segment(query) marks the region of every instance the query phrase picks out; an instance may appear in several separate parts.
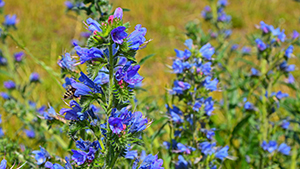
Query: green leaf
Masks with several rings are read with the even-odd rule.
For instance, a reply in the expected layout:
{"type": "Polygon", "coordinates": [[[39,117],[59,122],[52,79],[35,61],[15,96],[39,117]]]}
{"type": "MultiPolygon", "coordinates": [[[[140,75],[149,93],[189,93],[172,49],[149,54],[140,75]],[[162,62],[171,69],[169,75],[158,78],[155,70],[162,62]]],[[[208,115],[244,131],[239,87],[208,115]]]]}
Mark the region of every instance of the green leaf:
{"type": "Polygon", "coordinates": [[[151,54],[145,57],[140,60],[139,65],[141,65],[147,60],[156,54],[151,54]]]}
{"type": "Polygon", "coordinates": [[[248,119],[253,115],[251,114],[248,115],[241,120],[234,128],[232,132],[232,136],[230,140],[232,141],[233,137],[235,136],[233,135],[236,135],[241,128],[242,130],[242,128],[246,123],[247,125],[248,119]]]}

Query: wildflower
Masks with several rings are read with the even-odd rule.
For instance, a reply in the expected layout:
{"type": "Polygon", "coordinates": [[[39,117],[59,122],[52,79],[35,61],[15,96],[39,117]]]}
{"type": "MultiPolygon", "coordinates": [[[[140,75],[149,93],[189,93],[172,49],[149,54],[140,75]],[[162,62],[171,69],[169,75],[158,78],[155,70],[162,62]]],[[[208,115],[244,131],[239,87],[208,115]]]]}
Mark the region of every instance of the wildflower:
{"type": "MultiPolygon", "coordinates": [[[[5,57],[1,57],[0,55],[0,66],[4,66],[7,65],[7,59],[5,57]]],[[[0,34],[0,36],[1,36],[1,35],[0,34]]]]}
{"type": "Polygon", "coordinates": [[[200,98],[202,99],[196,99],[196,101],[193,107],[194,112],[195,111],[199,111],[199,110],[201,107],[204,101],[204,98],[200,98]]]}
{"type": "Polygon", "coordinates": [[[211,76],[210,76],[206,77],[206,78],[204,82],[204,87],[209,90],[212,91],[218,90],[217,89],[218,80],[215,78],[215,79],[211,81],[211,76]]]}
{"type": "Polygon", "coordinates": [[[269,31],[269,27],[268,29],[269,25],[265,24],[262,20],[260,23],[260,28],[264,33],[268,33],[269,31]]]}
{"type": "Polygon", "coordinates": [[[214,148],[216,145],[216,143],[203,142],[199,144],[199,148],[200,148],[202,153],[206,155],[211,155],[215,153],[215,149],[214,148]]]}
{"type": "Polygon", "coordinates": [[[292,74],[289,74],[288,79],[288,83],[293,84],[295,81],[295,79],[292,74]]]}
{"type": "Polygon", "coordinates": [[[74,71],[75,68],[74,65],[76,61],[71,57],[69,53],[65,53],[65,55],[62,55],[61,61],[60,59],[58,62],[57,62],[60,67],[64,69],[68,69],[69,70],[74,71]]]}
{"type": "Polygon", "coordinates": [[[14,56],[16,62],[21,62],[24,56],[24,52],[17,52],[19,53],[15,53],[14,56]]]}
{"type": "Polygon", "coordinates": [[[3,25],[9,27],[9,26],[13,26],[14,27],[16,23],[17,17],[16,19],[16,15],[7,15],[5,16],[5,20],[3,24],[3,25]]]}
{"type": "Polygon", "coordinates": [[[202,71],[205,76],[206,74],[206,76],[211,74],[211,67],[212,63],[210,62],[208,62],[204,64],[201,66],[201,71],[202,71]]]}
{"type": "Polygon", "coordinates": [[[65,1],[65,6],[66,6],[68,10],[70,10],[74,7],[73,3],[69,1],[65,1]]]}
{"type": "Polygon", "coordinates": [[[0,0],[0,8],[2,8],[5,4],[6,3],[2,0],[0,0]]]}
{"type": "Polygon", "coordinates": [[[129,46],[128,47],[133,50],[138,50],[141,45],[146,41],[145,34],[146,36],[147,29],[143,27],[141,27],[141,24],[139,24],[135,26],[135,30],[127,37],[127,41],[129,44],[129,46]]]}
{"type": "Polygon", "coordinates": [[[90,32],[81,32],[80,35],[81,37],[88,38],[92,35],[91,34],[90,32]]]}
{"type": "Polygon", "coordinates": [[[127,33],[125,32],[126,28],[127,27],[121,26],[120,26],[116,28],[111,31],[111,36],[113,41],[118,44],[122,44],[124,39],[127,37],[127,33]]]}
{"type": "Polygon", "coordinates": [[[209,6],[205,6],[204,10],[201,12],[202,17],[206,20],[208,20],[212,19],[212,12],[210,7],[209,6]]]}
{"type": "Polygon", "coordinates": [[[0,127],[0,138],[4,136],[4,133],[2,127],[0,127]]]}
{"type": "Polygon", "coordinates": [[[60,165],[61,164],[54,163],[56,164],[52,164],[52,163],[48,161],[45,163],[45,167],[47,168],[54,169],[63,169],[65,168],[60,165]]]}
{"type": "Polygon", "coordinates": [[[269,141],[269,143],[268,143],[265,141],[264,140],[261,146],[263,149],[264,150],[269,152],[270,153],[274,152],[273,151],[277,149],[277,145],[276,141],[269,141]]]}
{"type": "Polygon", "coordinates": [[[290,122],[286,120],[283,120],[281,124],[281,127],[284,129],[288,129],[290,124],[290,122]]]}
{"type": "Polygon", "coordinates": [[[46,160],[46,159],[50,159],[50,155],[49,154],[45,149],[40,146],[40,150],[36,150],[31,152],[34,154],[35,154],[35,159],[37,160],[37,164],[39,165],[43,164],[46,160]]]}
{"type": "Polygon", "coordinates": [[[193,40],[191,39],[187,39],[184,44],[186,46],[191,50],[193,46],[193,40]]]}
{"type": "MultiPolygon", "coordinates": [[[[97,48],[93,47],[89,49],[80,47],[81,46],[77,46],[73,49],[75,49],[80,58],[80,63],[82,64],[86,62],[86,61],[97,60],[98,60],[104,56],[103,51],[97,48]]],[[[67,66],[72,66],[69,64],[72,64],[72,60],[68,55],[65,62],[67,61],[69,62],[67,66]]]]}
{"type": "Polygon", "coordinates": [[[176,53],[177,58],[181,59],[182,60],[186,60],[191,56],[191,52],[190,51],[186,49],[183,51],[175,49],[174,50],[176,53]]]}
{"type": "Polygon", "coordinates": [[[98,150],[100,148],[100,144],[98,140],[97,140],[93,142],[87,141],[85,141],[81,139],[79,140],[77,140],[76,143],[76,147],[82,150],[83,151],[88,152],[91,147],[95,149],[96,150],[98,150]]]}
{"type": "Polygon", "coordinates": [[[183,73],[183,64],[181,60],[176,59],[173,63],[172,68],[173,68],[173,72],[177,74],[183,73]]]}
{"type": "Polygon", "coordinates": [[[260,51],[264,51],[267,47],[265,43],[260,39],[256,39],[255,41],[257,45],[257,47],[260,51]]]}
{"type": "MultiPolygon", "coordinates": [[[[154,155],[150,154],[144,158],[142,162],[138,168],[139,169],[147,169],[145,168],[154,169],[163,169],[162,164],[163,164],[163,160],[162,159],[158,159],[157,155],[153,156],[154,155]]],[[[133,165],[132,169],[136,169],[138,164],[136,164],[140,161],[138,160],[136,160],[133,165]]]]}
{"type": "Polygon", "coordinates": [[[288,58],[290,58],[293,52],[294,47],[291,45],[286,49],[285,54],[285,56],[288,58]]]}
{"type": "Polygon", "coordinates": [[[299,33],[295,30],[294,30],[292,35],[292,39],[297,39],[299,37],[299,33]]]}
{"type": "Polygon", "coordinates": [[[86,21],[86,22],[88,25],[88,30],[89,30],[94,33],[95,32],[102,32],[102,29],[100,28],[101,26],[99,23],[91,18],[88,18],[86,21]]]}
{"type": "Polygon", "coordinates": [[[212,98],[213,97],[208,97],[210,98],[207,98],[204,102],[205,107],[204,110],[206,114],[206,115],[211,116],[214,109],[214,102],[212,98]]]}
{"type": "Polygon", "coordinates": [[[76,165],[80,165],[84,164],[87,158],[87,153],[82,151],[72,150],[71,151],[73,152],[72,159],[74,161],[78,164],[76,165]]]}
{"type": "Polygon", "coordinates": [[[6,100],[10,99],[10,97],[7,93],[3,92],[0,92],[0,96],[4,99],[6,100]]]}
{"type": "Polygon", "coordinates": [[[243,55],[249,55],[251,51],[251,48],[247,47],[243,47],[241,51],[243,55]]]}
{"type": "Polygon", "coordinates": [[[220,150],[216,152],[215,157],[221,160],[222,160],[228,156],[228,151],[229,147],[227,146],[224,147],[220,149],[220,150]]]}
{"type": "Polygon", "coordinates": [[[209,130],[205,129],[201,129],[202,132],[205,133],[207,138],[211,140],[212,140],[215,135],[215,130],[217,129],[213,128],[209,130]]]}
{"type": "Polygon", "coordinates": [[[234,51],[238,49],[239,45],[235,44],[233,46],[232,44],[231,51],[234,51]]]}
{"type": "Polygon", "coordinates": [[[276,98],[280,100],[283,98],[290,96],[286,93],[282,93],[281,91],[278,91],[275,95],[275,92],[272,93],[271,96],[276,95],[276,98]]]}
{"type": "Polygon", "coordinates": [[[290,72],[295,70],[295,65],[287,65],[287,62],[285,61],[283,61],[279,66],[280,69],[285,72],[290,72]]]}
{"type": "Polygon", "coordinates": [[[248,102],[247,101],[244,105],[245,110],[252,111],[250,110],[254,110],[254,105],[252,103],[248,102]]]}
{"type": "Polygon", "coordinates": [[[125,130],[126,126],[126,125],[121,122],[124,121],[120,118],[116,117],[117,118],[113,117],[110,117],[108,121],[110,125],[110,129],[111,129],[113,133],[118,134],[120,134],[121,131],[125,130]]]}
{"type": "Polygon", "coordinates": [[[257,69],[253,68],[251,68],[251,76],[259,76],[260,74],[260,73],[257,69]]]}
{"type": "Polygon", "coordinates": [[[29,77],[30,81],[31,82],[39,82],[39,78],[40,78],[38,73],[34,72],[30,75],[30,79],[29,77]]]}
{"type": "Polygon", "coordinates": [[[289,155],[290,153],[291,148],[287,145],[288,144],[283,143],[281,144],[280,144],[278,148],[278,152],[279,152],[285,155],[289,155]]]}
{"type": "Polygon", "coordinates": [[[228,4],[227,0],[219,0],[218,3],[218,5],[225,6],[229,5],[228,4]]]}
{"type": "Polygon", "coordinates": [[[211,60],[211,56],[213,55],[215,51],[214,47],[212,47],[210,43],[207,43],[207,44],[201,47],[199,51],[205,59],[210,60],[211,60]]]}
{"type": "Polygon", "coordinates": [[[4,87],[7,89],[15,89],[16,87],[15,83],[13,81],[9,80],[10,81],[5,81],[4,83],[4,87]]]}
{"type": "Polygon", "coordinates": [[[24,131],[26,134],[28,138],[34,138],[35,137],[35,133],[34,130],[27,130],[25,129],[24,131]]]}
{"type": "Polygon", "coordinates": [[[184,159],[185,158],[181,155],[178,156],[178,161],[175,165],[175,169],[188,169],[189,165],[189,163],[184,159]]]}
{"type": "Polygon", "coordinates": [[[171,92],[171,94],[183,94],[183,91],[190,89],[191,85],[189,83],[181,81],[176,80],[175,82],[174,80],[174,86],[171,92]]]}
{"type": "Polygon", "coordinates": [[[7,165],[7,160],[3,159],[1,162],[0,167],[0,169],[6,169],[7,165]]]}
{"type": "Polygon", "coordinates": [[[109,82],[109,77],[107,68],[103,67],[104,68],[101,68],[96,77],[94,81],[94,83],[101,85],[105,84],[109,82]]]}
{"type": "Polygon", "coordinates": [[[121,20],[122,20],[123,15],[123,11],[122,8],[118,7],[119,8],[116,8],[113,16],[115,17],[113,18],[117,18],[121,20]]]}
{"type": "Polygon", "coordinates": [[[140,65],[138,65],[132,66],[130,61],[128,62],[127,62],[125,66],[122,67],[124,68],[119,68],[115,74],[115,77],[118,82],[120,82],[120,86],[121,85],[123,81],[130,85],[129,87],[133,88],[136,84],[140,83],[143,79],[143,77],[139,75],[138,70],[140,69],[140,65]]]}
{"type": "Polygon", "coordinates": [[[137,150],[130,150],[130,145],[128,145],[125,151],[126,151],[125,159],[126,158],[127,159],[131,159],[132,160],[137,158],[138,154],[137,150]]]}
{"type": "Polygon", "coordinates": [[[182,118],[183,114],[181,110],[177,107],[173,105],[173,109],[167,105],[166,104],[167,111],[167,115],[169,115],[169,116],[172,120],[173,122],[178,124],[179,123],[183,123],[184,121],[182,118]]]}
{"type": "Polygon", "coordinates": [[[59,113],[62,115],[65,115],[65,119],[68,120],[79,120],[77,119],[83,120],[87,118],[87,112],[81,113],[82,109],[81,107],[76,101],[72,100],[71,100],[69,104],[71,109],[66,108],[62,108],[59,113]]]}

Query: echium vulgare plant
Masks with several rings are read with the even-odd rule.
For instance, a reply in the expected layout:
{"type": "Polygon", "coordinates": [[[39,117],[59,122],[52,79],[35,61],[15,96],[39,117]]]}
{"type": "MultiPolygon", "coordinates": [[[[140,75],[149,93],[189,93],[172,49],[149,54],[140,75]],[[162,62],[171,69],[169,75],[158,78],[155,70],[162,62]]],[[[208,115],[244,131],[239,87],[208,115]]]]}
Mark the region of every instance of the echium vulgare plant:
{"type": "Polygon", "coordinates": [[[214,101],[210,95],[210,93],[217,90],[218,79],[214,77],[213,67],[211,61],[216,50],[208,43],[201,47],[194,45],[192,39],[187,39],[184,44],[189,48],[183,51],[175,49],[176,57],[173,61],[172,70],[176,75],[176,79],[174,80],[173,87],[169,92],[171,96],[170,103],[166,104],[167,110],[167,116],[169,117],[170,137],[170,142],[164,142],[164,146],[169,150],[169,156],[171,157],[170,168],[195,168],[216,168],[221,165],[224,160],[228,157],[228,146],[217,146],[216,141],[214,137],[216,128],[210,123],[210,117],[213,116],[214,106],[214,101]]]}
{"type": "MultiPolygon", "coordinates": [[[[12,30],[17,30],[17,19],[16,15],[6,15],[3,23],[0,29],[1,43],[2,50],[0,50],[0,67],[1,77],[4,81],[3,86],[5,91],[0,92],[1,99],[0,104],[1,104],[0,125],[1,123],[0,132],[0,160],[2,160],[0,168],[12,167],[26,164],[32,167],[36,166],[33,159],[30,156],[33,145],[34,142],[45,143],[47,139],[50,141],[54,140],[56,129],[51,132],[51,138],[46,138],[45,134],[48,133],[48,128],[41,118],[36,117],[39,116],[43,116],[46,107],[36,108],[36,103],[31,100],[38,100],[33,95],[35,89],[41,81],[38,73],[32,72],[29,76],[30,68],[27,66],[24,52],[20,51],[11,55],[11,51],[9,50],[7,38],[13,37],[11,36],[12,30]]],[[[2,13],[5,3],[4,1],[0,1],[0,7],[2,13]]],[[[59,136],[56,141],[62,141],[59,136]]]]}
{"type": "MultiPolygon", "coordinates": [[[[289,40],[282,29],[278,28],[275,29],[272,25],[267,25],[262,20],[259,26],[260,32],[251,36],[250,41],[256,48],[256,52],[251,55],[256,55],[256,58],[252,57],[251,60],[239,59],[243,62],[237,62],[239,70],[237,76],[239,80],[232,79],[231,84],[237,87],[235,97],[237,104],[235,114],[229,114],[232,124],[234,124],[230,140],[231,145],[235,150],[241,165],[248,165],[255,168],[263,168],[270,166],[284,168],[291,165],[295,167],[295,158],[298,154],[293,154],[294,158],[291,160],[291,146],[298,147],[299,143],[296,134],[297,132],[293,130],[299,124],[295,123],[295,126],[290,126],[290,122],[295,122],[295,115],[289,114],[285,107],[282,108],[283,100],[290,95],[285,93],[277,88],[285,89],[284,86],[289,86],[293,89],[297,90],[291,72],[295,70],[295,65],[291,65],[286,63],[293,59],[293,46],[292,44],[296,42],[298,37],[294,36],[289,40]]],[[[234,108],[226,104],[227,110],[234,108]]],[[[289,98],[293,101],[297,98],[289,98]]]]}
{"type": "MultiPolygon", "coordinates": [[[[86,20],[85,25],[88,30],[92,33],[84,47],[76,45],[74,48],[78,56],[66,52],[58,62],[63,71],[66,76],[64,86],[67,91],[64,95],[65,99],[69,99],[68,108],[62,108],[58,114],[51,114],[57,119],[67,123],[66,129],[70,138],[76,142],[76,149],[71,149],[71,157],[65,159],[65,168],[113,168],[117,166],[126,166],[130,165],[134,168],[162,168],[163,161],[156,155],[146,155],[143,152],[138,159],[138,151],[133,149],[136,145],[141,143],[141,138],[142,132],[152,123],[140,112],[136,112],[132,105],[135,87],[140,84],[143,78],[138,72],[140,67],[137,63],[135,56],[137,51],[145,47],[147,43],[145,36],[147,30],[139,24],[135,26],[135,30],[129,34],[128,32],[129,23],[123,23],[123,12],[122,8],[117,8],[107,21],[102,21],[98,22],[90,18],[86,20]],[[84,64],[86,67],[86,72],[80,67],[84,64]]],[[[36,159],[39,165],[48,168],[62,167],[42,146],[40,150],[34,151],[36,159]]]]}

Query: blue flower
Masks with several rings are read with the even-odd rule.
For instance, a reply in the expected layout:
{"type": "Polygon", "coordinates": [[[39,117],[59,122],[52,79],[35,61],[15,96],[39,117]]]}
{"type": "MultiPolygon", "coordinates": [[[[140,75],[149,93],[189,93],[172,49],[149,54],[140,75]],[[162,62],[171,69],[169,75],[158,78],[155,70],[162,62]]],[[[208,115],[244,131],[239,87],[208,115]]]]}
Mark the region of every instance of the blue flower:
{"type": "Polygon", "coordinates": [[[26,130],[25,128],[24,132],[26,133],[27,137],[32,138],[36,137],[35,136],[35,131],[33,130],[26,130]]]}
{"type": "Polygon", "coordinates": [[[211,116],[214,109],[214,102],[212,98],[213,97],[208,97],[204,102],[205,107],[204,110],[206,114],[206,115],[211,116]]]}
{"type": "Polygon", "coordinates": [[[118,44],[122,44],[124,39],[127,37],[127,33],[125,32],[126,28],[127,27],[121,26],[120,26],[116,28],[111,31],[111,36],[113,41],[118,44]]]}
{"type": "Polygon", "coordinates": [[[294,30],[292,35],[292,39],[295,39],[299,37],[299,33],[295,30],[294,30]]]}
{"type": "Polygon", "coordinates": [[[211,140],[212,140],[215,135],[215,130],[217,129],[213,128],[209,130],[204,130],[205,134],[206,132],[206,137],[211,140]]]}
{"type": "Polygon", "coordinates": [[[193,46],[193,40],[191,39],[187,39],[184,44],[186,46],[191,50],[193,46]]]}
{"type": "Polygon", "coordinates": [[[129,48],[133,50],[138,50],[141,45],[146,41],[145,34],[146,36],[147,29],[143,27],[141,27],[141,24],[139,24],[135,26],[135,30],[128,36],[127,41],[129,44],[129,48]]]}
{"type": "Polygon", "coordinates": [[[178,160],[176,164],[175,165],[175,169],[188,169],[189,165],[189,164],[184,158],[182,155],[179,155],[178,158],[178,160]]]}
{"type": "Polygon", "coordinates": [[[286,49],[285,54],[285,56],[288,58],[290,58],[293,52],[294,47],[291,45],[286,49]]]}
{"type": "Polygon", "coordinates": [[[91,18],[88,18],[86,21],[86,22],[88,25],[88,29],[92,32],[102,32],[102,29],[100,28],[101,26],[99,23],[91,18]]]}
{"type": "Polygon", "coordinates": [[[122,85],[124,81],[131,86],[128,86],[132,88],[143,80],[143,77],[139,75],[138,70],[140,69],[140,65],[138,65],[132,66],[130,61],[128,62],[127,62],[125,66],[122,67],[124,68],[119,68],[117,72],[115,73],[115,77],[116,79],[119,83],[119,85],[122,85]]]}
{"type": "Polygon", "coordinates": [[[212,19],[211,8],[209,6],[205,6],[204,10],[201,12],[202,17],[206,20],[208,20],[212,19]]]}
{"type": "Polygon", "coordinates": [[[287,145],[288,144],[283,143],[281,144],[280,144],[278,148],[278,152],[279,152],[285,155],[289,155],[290,153],[291,148],[287,145]]]}
{"type": "Polygon", "coordinates": [[[251,68],[251,76],[259,76],[260,74],[260,73],[257,69],[253,68],[251,68]]]}
{"type": "Polygon", "coordinates": [[[201,152],[206,155],[210,155],[214,154],[216,150],[215,149],[216,143],[203,142],[199,144],[199,149],[201,149],[201,152]]]}
{"type": "Polygon", "coordinates": [[[40,150],[36,150],[31,152],[34,154],[35,154],[35,159],[37,160],[37,164],[39,165],[43,164],[46,160],[46,159],[50,159],[50,155],[49,154],[45,149],[40,146],[40,150]]]}
{"type": "Polygon", "coordinates": [[[86,119],[88,115],[87,112],[81,113],[82,109],[80,105],[74,100],[71,100],[69,104],[70,104],[71,109],[66,108],[62,108],[59,113],[62,115],[65,115],[65,119],[68,120],[84,120],[86,119]]]}
{"type": "Polygon", "coordinates": [[[219,0],[218,3],[218,5],[225,6],[229,5],[228,4],[227,0],[219,0]]]}
{"type": "MultiPolygon", "coordinates": [[[[279,90],[276,94],[276,98],[280,100],[283,98],[290,96],[286,93],[283,93],[280,91],[279,90]]],[[[272,92],[272,94],[271,97],[273,94],[272,92]]]]}
{"type": "Polygon", "coordinates": [[[232,44],[231,51],[234,51],[238,49],[239,45],[235,44],[233,46],[232,44]]]}
{"type": "MultiPolygon", "coordinates": [[[[80,58],[80,63],[82,64],[86,62],[86,61],[97,60],[98,60],[104,56],[103,51],[97,48],[93,47],[89,49],[80,47],[81,46],[75,46],[75,48],[74,48],[79,56],[80,58]]],[[[67,61],[73,61],[69,59],[71,58],[67,58],[70,60],[67,61]]],[[[70,64],[73,62],[69,63],[70,64]]]]}
{"type": "MultiPolygon", "coordinates": [[[[158,159],[157,155],[153,156],[154,155],[150,154],[149,155],[145,157],[142,161],[143,161],[138,168],[139,169],[165,169],[161,166],[163,165],[163,161],[162,159],[158,159]]],[[[136,164],[140,161],[138,160],[136,160],[133,165],[132,169],[136,169],[138,164],[136,164]]]]}
{"type": "Polygon", "coordinates": [[[243,55],[249,55],[251,51],[251,48],[247,47],[243,47],[241,51],[243,55]]]}
{"type": "Polygon", "coordinates": [[[10,90],[11,89],[15,89],[16,87],[15,83],[13,81],[9,80],[10,81],[6,81],[5,80],[4,85],[5,88],[10,90]]]}
{"type": "Polygon", "coordinates": [[[250,110],[254,110],[254,105],[252,103],[248,102],[247,101],[244,105],[245,110],[252,111],[250,110]]]}
{"type": "Polygon", "coordinates": [[[74,7],[73,3],[69,1],[65,1],[65,5],[69,11],[71,9],[74,7]]]}
{"type": "Polygon", "coordinates": [[[191,85],[189,83],[181,81],[176,80],[175,82],[174,80],[174,86],[171,92],[171,94],[183,94],[183,91],[190,89],[191,85]]]}
{"type": "Polygon", "coordinates": [[[204,75],[206,75],[206,76],[211,74],[211,67],[212,63],[210,62],[208,62],[206,63],[202,65],[201,64],[201,69],[204,75]]]}
{"type": "Polygon", "coordinates": [[[207,44],[201,47],[199,51],[205,59],[210,60],[211,60],[211,58],[215,51],[214,47],[212,47],[210,43],[207,43],[207,44]]]}
{"type": "Polygon", "coordinates": [[[16,62],[21,62],[25,54],[23,53],[25,52],[17,52],[19,53],[14,53],[14,57],[16,62]]]}
{"type": "Polygon", "coordinates": [[[269,25],[265,24],[262,20],[260,23],[260,28],[264,33],[268,33],[269,31],[269,27],[268,29],[269,25]]]}
{"type": "Polygon", "coordinates": [[[118,19],[122,20],[123,15],[123,11],[122,8],[119,7],[115,9],[114,13],[113,17],[114,15],[114,18],[118,18],[118,19]]]}
{"type": "Polygon", "coordinates": [[[186,49],[183,51],[175,49],[174,50],[176,53],[176,57],[182,60],[186,60],[191,56],[191,52],[190,51],[186,49]]]}
{"type": "Polygon", "coordinates": [[[295,79],[293,75],[291,74],[289,74],[288,79],[288,83],[293,84],[295,81],[295,79]]]}
{"type": "Polygon", "coordinates": [[[200,98],[202,99],[196,99],[196,101],[193,107],[193,110],[198,112],[200,109],[204,101],[204,98],[200,98]]]}
{"type": "Polygon", "coordinates": [[[269,143],[268,143],[265,141],[264,140],[261,146],[263,149],[264,150],[269,152],[270,153],[274,152],[273,151],[277,149],[277,145],[276,141],[269,141],[269,143]]]}
{"type": "Polygon", "coordinates": [[[0,8],[4,6],[5,4],[6,3],[2,0],[0,0],[0,8]]]}
{"type": "Polygon", "coordinates": [[[8,27],[11,26],[15,26],[17,18],[17,16],[15,15],[7,15],[5,16],[5,20],[3,24],[3,25],[8,27]]]}
{"type": "Polygon", "coordinates": [[[284,129],[288,129],[290,124],[290,122],[286,120],[283,120],[281,124],[281,127],[284,129]]]}
{"type": "Polygon", "coordinates": [[[39,82],[39,78],[40,78],[38,73],[34,72],[30,75],[29,80],[30,78],[30,82],[39,82]]]}
{"type": "Polygon", "coordinates": [[[66,161],[65,165],[65,169],[73,169],[71,164],[70,163],[69,158],[67,157],[65,157],[65,161],[66,161]]]}
{"type": "MultiPolygon", "coordinates": [[[[7,59],[5,57],[1,57],[0,55],[0,66],[4,66],[7,65],[7,59]]],[[[1,37],[1,33],[0,35],[1,37]]]]}
{"type": "Polygon", "coordinates": [[[74,65],[75,65],[76,60],[73,59],[69,53],[64,53],[66,54],[61,56],[63,57],[57,62],[60,67],[64,69],[68,69],[69,70],[74,71],[75,67],[74,65]]]}
{"type": "Polygon", "coordinates": [[[169,108],[169,105],[166,105],[167,111],[167,115],[169,115],[173,122],[176,123],[183,123],[184,121],[182,118],[183,114],[181,110],[177,107],[173,105],[173,110],[170,106],[169,108]]]}
{"type": "Polygon", "coordinates": [[[215,153],[215,157],[221,160],[222,160],[228,156],[228,151],[229,147],[227,146],[224,147],[215,153]]]}
{"type": "Polygon", "coordinates": [[[127,159],[131,159],[132,160],[137,158],[138,154],[137,150],[130,150],[131,147],[129,146],[131,145],[127,146],[126,150],[124,151],[126,151],[126,155],[124,157],[127,159]]]}
{"type": "Polygon", "coordinates": [[[126,129],[126,125],[122,123],[123,121],[123,119],[116,117],[110,117],[108,121],[110,126],[110,130],[111,129],[113,133],[118,134],[122,133],[120,132],[126,129]]]}
{"type": "Polygon", "coordinates": [[[264,51],[267,47],[265,43],[260,39],[256,39],[255,41],[257,45],[257,47],[260,51],[264,51]]]}
{"type": "Polygon", "coordinates": [[[73,152],[72,159],[74,161],[78,164],[76,165],[80,165],[84,164],[87,158],[87,153],[82,151],[74,150],[70,150],[73,152]]]}
{"type": "Polygon", "coordinates": [[[206,78],[204,82],[204,87],[208,90],[213,91],[217,90],[218,79],[215,78],[215,79],[211,81],[211,76],[210,76],[206,77],[206,78]]]}
{"type": "MultiPolygon", "coordinates": [[[[88,86],[93,89],[93,93],[100,93],[104,94],[103,93],[101,86],[96,84],[82,72],[80,74],[82,75],[79,77],[79,81],[83,83],[87,86],[88,86]]],[[[75,93],[76,95],[76,90],[75,93]]]]}
{"type": "Polygon", "coordinates": [[[10,97],[7,93],[3,92],[0,92],[0,96],[4,99],[6,100],[10,99],[10,97]]]}
{"type": "Polygon", "coordinates": [[[172,68],[174,73],[179,74],[183,73],[183,64],[181,60],[176,59],[173,63],[172,68]]]}
{"type": "Polygon", "coordinates": [[[62,165],[56,163],[54,164],[50,163],[52,162],[47,161],[45,164],[46,169],[47,168],[54,169],[65,169],[65,168],[61,166],[62,165]]]}
{"type": "Polygon", "coordinates": [[[91,147],[95,149],[96,150],[98,150],[100,148],[100,144],[98,140],[97,140],[93,142],[87,141],[85,141],[81,139],[79,140],[77,140],[76,143],[76,147],[86,152],[88,152],[91,147]]]}
{"type": "Polygon", "coordinates": [[[107,68],[103,67],[104,68],[101,68],[96,77],[94,81],[94,83],[101,85],[105,84],[109,82],[109,76],[107,68]]]}
{"type": "Polygon", "coordinates": [[[2,127],[0,127],[0,138],[4,136],[4,133],[2,127]]]}
{"type": "Polygon", "coordinates": [[[7,160],[3,159],[1,162],[0,167],[0,169],[6,169],[7,165],[7,160]]]}
{"type": "Polygon", "coordinates": [[[286,61],[283,61],[279,66],[280,69],[285,72],[290,72],[295,70],[295,65],[288,65],[286,61]]]}

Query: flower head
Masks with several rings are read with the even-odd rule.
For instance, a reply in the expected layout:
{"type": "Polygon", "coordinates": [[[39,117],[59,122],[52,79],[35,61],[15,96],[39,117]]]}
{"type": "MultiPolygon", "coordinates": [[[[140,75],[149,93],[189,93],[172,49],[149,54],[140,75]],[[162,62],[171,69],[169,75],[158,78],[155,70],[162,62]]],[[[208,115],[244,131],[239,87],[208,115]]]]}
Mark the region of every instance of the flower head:
{"type": "Polygon", "coordinates": [[[15,26],[17,20],[17,16],[15,15],[6,15],[5,18],[5,20],[3,24],[4,25],[8,27],[11,26],[15,26]]]}
{"type": "Polygon", "coordinates": [[[171,94],[183,94],[183,91],[190,89],[191,85],[189,83],[181,81],[176,80],[175,82],[174,80],[174,86],[171,92],[171,94]]]}
{"type": "Polygon", "coordinates": [[[215,78],[215,79],[211,81],[211,76],[210,76],[206,77],[206,78],[204,82],[204,87],[209,90],[212,91],[218,90],[217,89],[217,85],[219,81],[217,81],[219,80],[215,78]]]}
{"type": "Polygon", "coordinates": [[[91,18],[88,18],[86,21],[86,22],[88,26],[88,30],[90,30],[92,32],[102,32],[102,29],[100,28],[101,26],[99,23],[91,18]]]}
{"type": "Polygon", "coordinates": [[[111,36],[113,41],[118,44],[122,44],[124,40],[127,36],[127,35],[126,31],[125,33],[126,27],[122,26],[120,26],[116,28],[111,31],[111,36]]]}
{"type": "Polygon", "coordinates": [[[37,164],[39,165],[43,164],[46,160],[46,159],[50,159],[50,156],[48,152],[42,147],[40,147],[40,150],[36,150],[31,152],[34,154],[35,154],[35,159],[37,160],[37,164]]]}
{"type": "Polygon", "coordinates": [[[173,122],[178,124],[179,123],[183,123],[184,121],[182,118],[183,114],[181,110],[177,107],[173,105],[173,110],[170,106],[169,108],[169,105],[166,105],[167,111],[167,115],[171,118],[173,122]]]}
{"type": "Polygon", "coordinates": [[[74,71],[75,68],[74,65],[76,61],[76,60],[73,59],[69,53],[64,53],[66,54],[61,56],[63,57],[57,62],[60,67],[64,69],[68,69],[69,70],[74,71]]]}
{"type": "Polygon", "coordinates": [[[255,41],[257,45],[257,47],[260,51],[264,51],[267,47],[265,43],[260,39],[256,39],[255,41]]]}
{"type": "Polygon", "coordinates": [[[34,72],[30,75],[29,80],[30,78],[30,82],[39,82],[40,78],[39,74],[35,72],[34,72]]]}
{"type": "Polygon", "coordinates": [[[4,87],[7,89],[15,89],[16,87],[15,83],[11,80],[7,81],[4,82],[4,87]]]}
{"type": "Polygon", "coordinates": [[[285,56],[288,58],[290,58],[293,52],[294,47],[291,45],[286,49],[285,54],[285,56]]]}
{"type": "Polygon", "coordinates": [[[292,39],[297,39],[299,37],[299,33],[295,30],[294,30],[292,35],[292,39]]]}
{"type": "Polygon", "coordinates": [[[25,54],[23,53],[25,52],[17,52],[19,53],[15,53],[14,56],[16,62],[21,62],[25,54]]]}
{"type": "Polygon", "coordinates": [[[122,20],[123,15],[123,11],[122,8],[119,7],[115,9],[114,13],[113,17],[114,15],[114,18],[118,18],[118,19],[122,20]]]}
{"type": "Polygon", "coordinates": [[[7,165],[7,160],[3,159],[1,162],[0,167],[0,169],[6,169],[7,165]]]}
{"type": "Polygon", "coordinates": [[[211,58],[215,51],[214,47],[212,47],[210,43],[207,43],[207,44],[201,47],[199,51],[205,59],[210,60],[211,60],[211,58]]]}
{"type": "Polygon", "coordinates": [[[28,138],[34,138],[35,136],[35,131],[33,130],[29,130],[25,129],[24,131],[26,134],[28,138]]]}
{"type": "Polygon", "coordinates": [[[281,144],[280,144],[278,148],[278,152],[279,152],[285,155],[289,155],[290,154],[291,146],[290,148],[287,144],[283,143],[281,144]]]}
{"type": "Polygon", "coordinates": [[[270,153],[271,153],[277,149],[277,145],[276,141],[269,141],[269,143],[268,143],[265,141],[264,140],[261,146],[263,149],[264,150],[269,152],[270,153]]]}
{"type": "Polygon", "coordinates": [[[123,121],[123,119],[116,117],[117,118],[113,117],[110,117],[108,121],[110,126],[110,130],[111,129],[113,133],[118,134],[120,134],[121,131],[125,130],[126,126],[126,125],[122,123],[123,121]]]}
{"type": "Polygon", "coordinates": [[[138,50],[142,44],[146,41],[145,34],[146,36],[147,29],[141,26],[141,24],[139,24],[135,26],[135,30],[127,37],[127,41],[129,44],[129,48],[133,50],[138,50]]]}

